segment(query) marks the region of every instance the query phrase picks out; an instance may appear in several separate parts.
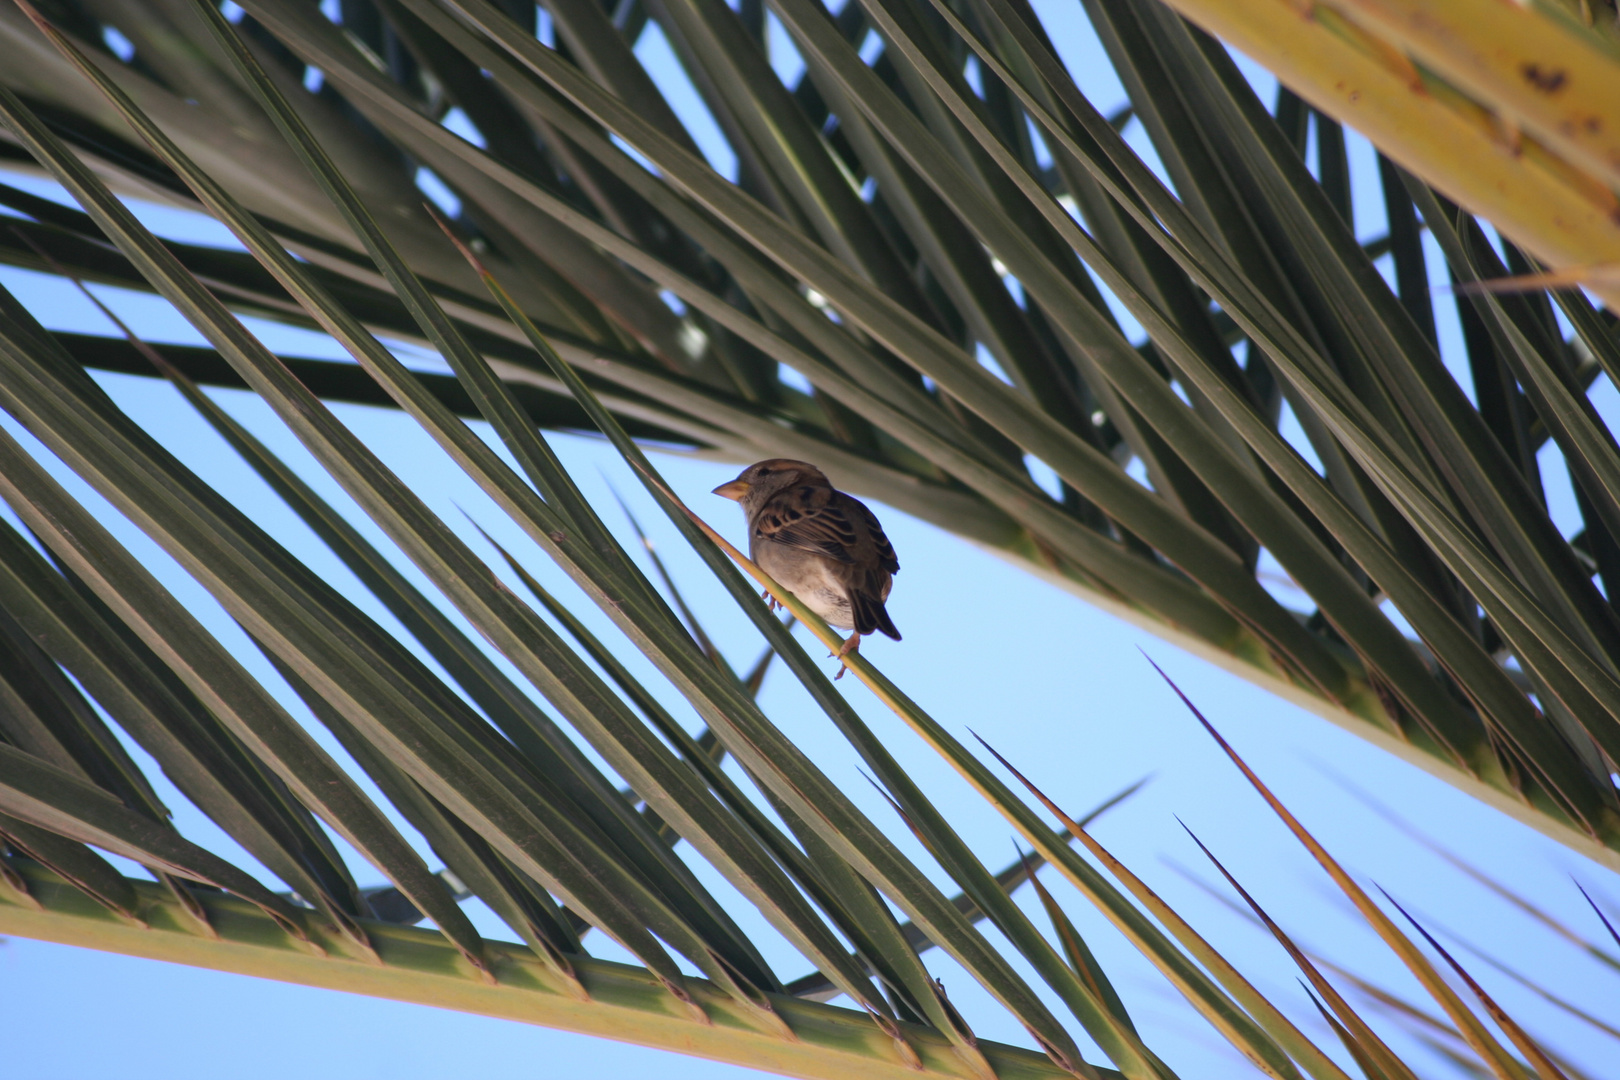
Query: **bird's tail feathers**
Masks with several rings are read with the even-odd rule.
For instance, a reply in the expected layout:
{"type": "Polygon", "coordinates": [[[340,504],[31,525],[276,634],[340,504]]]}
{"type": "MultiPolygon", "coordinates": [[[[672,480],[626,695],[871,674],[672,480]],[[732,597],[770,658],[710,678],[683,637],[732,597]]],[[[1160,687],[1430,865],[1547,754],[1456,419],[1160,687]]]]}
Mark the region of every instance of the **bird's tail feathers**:
{"type": "Polygon", "coordinates": [[[880,631],[895,641],[901,640],[901,635],[890,617],[882,600],[873,596],[858,593],[850,598],[856,631],[864,635],[880,631]]]}

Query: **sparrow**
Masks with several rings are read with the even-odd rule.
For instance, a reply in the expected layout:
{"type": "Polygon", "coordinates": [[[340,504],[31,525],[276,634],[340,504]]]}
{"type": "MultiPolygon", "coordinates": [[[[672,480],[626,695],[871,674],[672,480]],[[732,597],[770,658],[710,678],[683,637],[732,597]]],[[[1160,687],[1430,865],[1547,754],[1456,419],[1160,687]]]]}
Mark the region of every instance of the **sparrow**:
{"type": "Polygon", "coordinates": [[[834,488],[819,468],[801,461],[780,458],[761,461],[745,469],[737,478],[714,489],[713,493],[740,502],[747,520],[753,562],[835,628],[853,631],[837,654],[841,658],[858,647],[861,636],[880,631],[896,641],[902,639],[884,606],[900,564],[877,518],[862,502],[834,488]]]}

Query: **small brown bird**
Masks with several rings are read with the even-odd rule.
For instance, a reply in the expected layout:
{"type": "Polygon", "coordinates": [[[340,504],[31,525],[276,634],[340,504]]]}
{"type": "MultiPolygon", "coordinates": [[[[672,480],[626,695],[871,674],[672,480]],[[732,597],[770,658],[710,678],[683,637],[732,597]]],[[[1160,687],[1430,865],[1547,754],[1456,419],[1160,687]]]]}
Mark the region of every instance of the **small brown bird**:
{"type": "Polygon", "coordinates": [[[854,631],[837,654],[842,656],[858,647],[861,636],[879,631],[898,641],[901,637],[884,606],[900,564],[876,517],[862,502],[834,488],[820,470],[806,462],[778,458],[752,464],[735,479],[714,489],[714,493],[740,502],[748,520],[751,559],[833,627],[854,631]]]}

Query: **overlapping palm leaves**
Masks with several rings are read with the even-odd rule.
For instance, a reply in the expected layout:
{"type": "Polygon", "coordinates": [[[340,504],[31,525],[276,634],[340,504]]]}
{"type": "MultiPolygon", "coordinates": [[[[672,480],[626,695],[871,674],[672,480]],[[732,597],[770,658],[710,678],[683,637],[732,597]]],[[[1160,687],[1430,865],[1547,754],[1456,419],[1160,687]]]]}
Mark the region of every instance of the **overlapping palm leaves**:
{"type": "MultiPolygon", "coordinates": [[[[634,433],[745,460],[779,453],[816,459],[868,493],[1044,568],[1168,633],[1229,655],[1255,678],[1287,681],[1372,738],[1439,762],[1462,786],[1506,800],[1589,853],[1615,847],[1616,627],[1603,574],[1617,565],[1616,448],[1587,391],[1620,365],[1611,317],[1571,290],[1532,298],[1473,295],[1460,308],[1471,397],[1441,361],[1423,228],[1461,280],[1527,268],[1510,248],[1505,268],[1478,225],[1383,162],[1387,235],[1368,252],[1347,227],[1352,194],[1342,131],[1284,92],[1270,114],[1222,50],[1150,0],[1091,5],[1087,11],[1132,99],[1128,114],[1099,116],[1052,53],[1038,19],[1016,1],[849,4],[834,16],[806,0],[773,6],[806,69],[790,87],[767,64],[761,8],[661,2],[607,11],[584,0],[548,7],[555,49],[535,39],[532,8],[416,0],[350,4],[336,21],[304,3],[255,0],[239,25],[241,38],[374,213],[444,315],[542,424],[577,426],[583,417],[435,235],[411,180],[427,168],[459,198],[461,222],[523,310],[634,433]],[[674,49],[738,159],[736,184],[714,173],[631,49],[650,17],[674,49]],[[1548,520],[1540,449],[1551,438],[1568,464],[1585,528],[1567,539],[1548,520]],[[1261,584],[1263,558],[1274,558],[1315,609],[1292,611],[1261,584]],[[1150,136],[1174,195],[1116,130],[1133,116],[1150,136]],[[1147,335],[1133,342],[1093,281],[1100,280],[1147,335]],[[1032,479],[1031,457],[1058,474],[1050,493],[1032,479]],[[1314,124],[1318,177],[1300,158],[1314,124]],[[1297,447],[1279,432],[1285,412],[1304,434],[1297,447]],[[1394,262],[1393,290],[1373,266],[1381,252],[1394,262]]],[[[135,48],[128,63],[97,52],[105,72],[279,239],[309,260],[306,275],[371,331],[437,344],[382,282],[309,172],[292,166],[273,127],[187,2],[157,0],[138,9],[60,8],[57,21],[93,42],[108,25],[135,48]]],[[[18,61],[5,76],[52,127],[128,187],[194,198],[16,12],[0,18],[18,61]]],[[[21,227],[81,277],[146,287],[82,215],[12,192],[5,199],[36,219],[21,227]]],[[[318,322],[248,255],[176,246],[176,257],[237,309],[318,322]]],[[[387,400],[345,365],[297,368],[316,396],[387,400]]],[[[86,363],[138,370],[145,364],[117,345],[75,340],[86,363]]],[[[172,354],[204,381],[241,379],[210,353],[172,354]]],[[[453,410],[476,411],[460,384],[427,380],[431,395],[453,410]]],[[[5,237],[5,259],[38,266],[30,246],[5,237]]]]}
{"type": "MultiPolygon", "coordinates": [[[[835,465],[877,495],[1031,559],[1299,686],[1599,846],[1613,841],[1613,618],[1582,554],[1601,571],[1614,450],[1581,381],[1614,364],[1606,316],[1560,295],[1588,368],[1535,301],[1481,296],[1469,358],[1499,380],[1501,416],[1464,399],[1425,333],[1414,203],[1463,274],[1495,256],[1475,226],[1390,171],[1391,237],[1404,295],[1388,290],[1343,223],[1343,184],[1311,180],[1286,129],[1261,109],[1225,54],[1155,7],[1123,5],[1092,11],[1177,187],[1178,201],[1071,85],[1021,7],[778,6],[811,75],[789,92],[762,67],[756,11],[673,3],[654,10],[740,156],[738,185],[709,170],[633,59],[621,28],[588,2],[552,9],[567,58],[483,0],[398,0],[340,26],[306,5],[256,0],[235,28],[213,8],[154,2],[129,64],[3,23],[29,49],[0,105],[14,144],[71,191],[78,212],[5,192],[24,214],[10,258],[158,291],[214,346],[166,353],[172,377],[449,672],[475,708],[162,450],[85,378],[84,365],[141,355],[45,331],[13,300],[0,313],[0,404],[208,586],[446,865],[528,944],[558,994],[588,999],[579,933],[595,927],[628,948],[697,1025],[707,1019],[672,952],[703,974],[762,1039],[792,1039],[778,974],[667,843],[681,837],[761,910],[829,986],[865,1008],[893,1045],[876,1069],[918,1061],[918,1023],[971,1075],[996,1069],[921,962],[922,945],[941,946],[1027,1028],[1057,1068],[1088,1076],[1059,1003],[1128,1077],[1168,1077],[1059,908],[1054,946],[961,840],[700,528],[670,498],[624,428],[741,457],[790,452],[835,465]],[[760,712],[742,679],[705,652],[613,538],[533,427],[587,420],[609,435],[865,763],[963,897],[947,897],[760,712]],[[320,395],[381,397],[409,413],[697,708],[713,742],[690,738],[587,636],[576,652],[324,408],[320,395]],[[543,709],[173,366],[250,385],[445,596],[631,788],[627,799],[543,709]],[[196,200],[237,234],[247,255],[163,245],[111,193],[86,158],[121,182],[196,200]],[[239,324],[229,305],[320,326],[367,374],[283,364],[239,324]],[[1534,449],[1550,435],[1566,453],[1589,511],[1584,548],[1557,536],[1530,486],[1534,449]],[[487,284],[415,207],[412,161],[454,187],[487,284]],[[1255,578],[1265,548],[1320,606],[1296,619],[1255,578]],[[455,368],[456,380],[419,379],[374,333],[427,342],[455,368]],[[987,916],[1046,986],[1039,994],[974,925],[987,916]],[[1128,341],[1084,266],[1149,330],[1148,345],[1128,341]],[[1322,473],[1277,433],[1282,400],[1302,422],[1322,473]],[[722,747],[762,792],[774,820],[713,765],[722,747]],[[469,431],[455,410],[489,421],[521,473],[469,431]],[[452,101],[485,136],[477,147],[439,123],[452,101]],[[248,179],[243,140],[275,147],[276,167],[248,179]],[[1053,468],[1064,484],[1051,495],[1032,480],[1024,453],[1053,468]],[[874,66],[855,47],[870,24],[890,46],[874,66]],[[1409,642],[1379,607],[1387,596],[1423,639],[1409,642]],[[333,143],[338,131],[363,132],[375,153],[333,143]],[[343,96],[303,90],[305,64],[343,96]]],[[[52,672],[58,663],[174,776],[179,787],[335,926],[355,956],[378,960],[361,899],[316,819],[346,838],[461,950],[471,977],[501,978],[447,886],[276,701],[15,443],[0,443],[0,491],[57,562],[13,537],[4,605],[40,702],[0,759],[7,840],[127,919],[141,918],[136,894],[87,844],[145,862],[211,931],[187,880],[238,892],[313,950],[325,935],[303,912],[177,835],[86,702],[52,672]]],[[[1271,1076],[1340,1076],[1339,1068],[1094,841],[1140,909],[897,688],[857,657],[858,673],[1132,940],[1227,1039],[1271,1076]]],[[[1367,911],[1499,1077],[1522,1071],[1385,916],[1367,911]]],[[[1327,1000],[1353,1055],[1385,1075],[1404,1075],[1346,1002],[1327,1000]]],[[[92,10],[51,10],[70,31],[99,25],[92,10]]]]}

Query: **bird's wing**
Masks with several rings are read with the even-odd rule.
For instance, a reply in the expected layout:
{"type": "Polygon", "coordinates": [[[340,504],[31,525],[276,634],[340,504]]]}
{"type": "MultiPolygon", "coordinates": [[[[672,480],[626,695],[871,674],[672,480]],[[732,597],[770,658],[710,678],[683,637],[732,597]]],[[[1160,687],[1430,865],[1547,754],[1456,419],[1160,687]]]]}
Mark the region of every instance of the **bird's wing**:
{"type": "Polygon", "coordinates": [[[861,537],[857,527],[831,489],[806,485],[786,493],[786,497],[767,504],[755,521],[754,530],[756,538],[816,553],[842,563],[853,563],[856,559],[856,549],[861,537]]]}
{"type": "Polygon", "coordinates": [[[886,573],[893,574],[898,573],[900,567],[892,546],[875,515],[860,501],[846,494],[839,493],[839,500],[844,506],[849,515],[865,527],[865,531],[875,549],[879,564],[886,573]]]}

